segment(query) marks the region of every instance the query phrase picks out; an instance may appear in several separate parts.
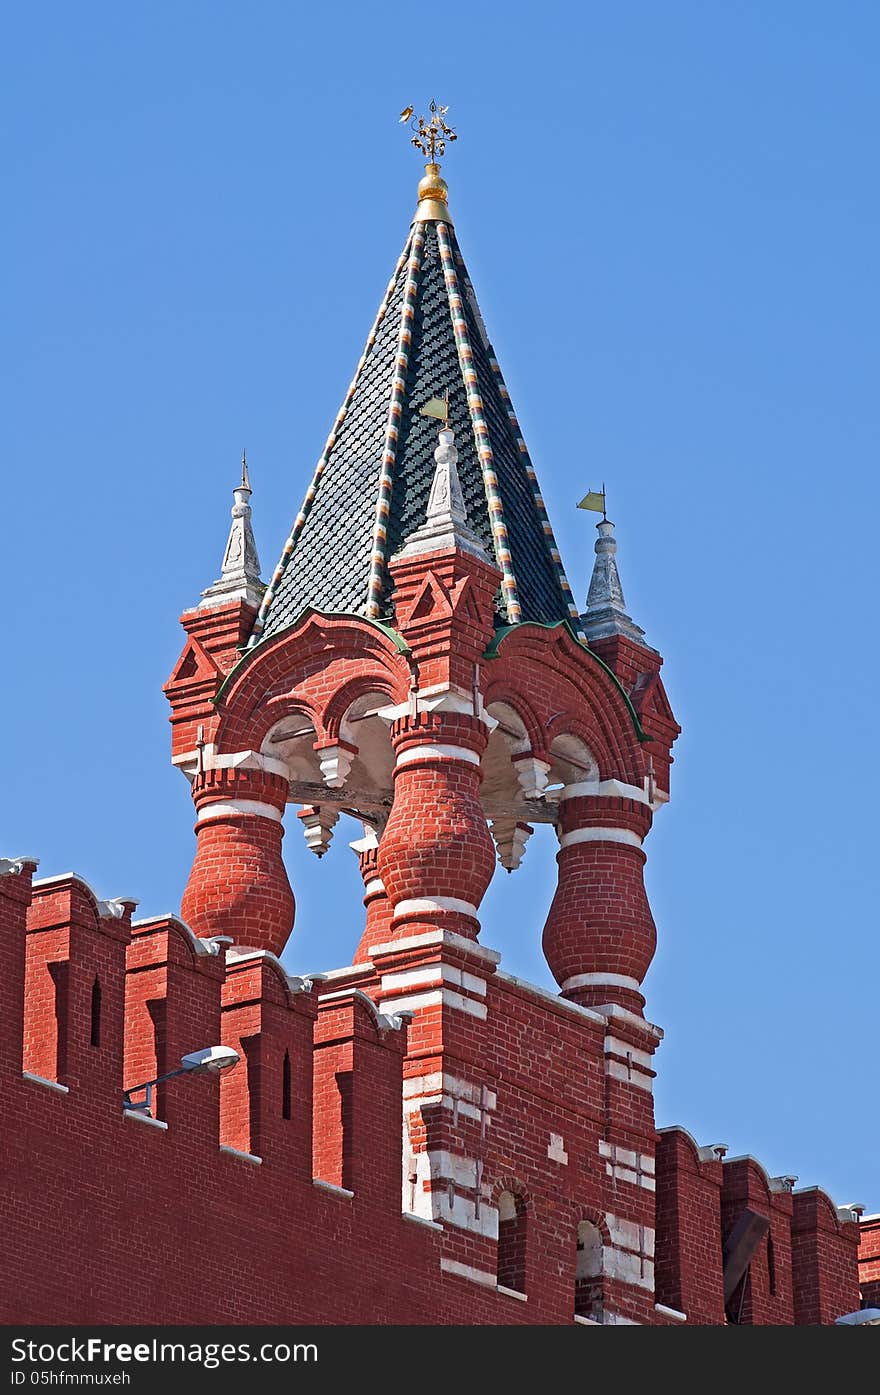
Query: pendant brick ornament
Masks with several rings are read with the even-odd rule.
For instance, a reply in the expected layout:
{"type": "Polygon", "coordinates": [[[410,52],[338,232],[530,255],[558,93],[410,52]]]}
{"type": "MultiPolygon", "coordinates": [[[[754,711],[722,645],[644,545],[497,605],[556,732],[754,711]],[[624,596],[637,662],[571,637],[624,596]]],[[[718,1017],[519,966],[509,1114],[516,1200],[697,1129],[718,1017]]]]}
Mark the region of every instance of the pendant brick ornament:
{"type": "Polygon", "coordinates": [[[534,830],[530,825],[509,819],[496,819],[489,825],[497,850],[499,862],[509,873],[518,868],[522,860],[526,845],[534,830]]]}

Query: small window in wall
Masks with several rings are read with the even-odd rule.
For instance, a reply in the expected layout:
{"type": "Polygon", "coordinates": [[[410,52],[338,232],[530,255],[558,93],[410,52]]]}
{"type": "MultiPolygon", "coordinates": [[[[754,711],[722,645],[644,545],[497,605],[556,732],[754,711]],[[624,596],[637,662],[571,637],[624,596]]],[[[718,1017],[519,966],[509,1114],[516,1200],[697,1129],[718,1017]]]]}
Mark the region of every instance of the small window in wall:
{"type": "Polygon", "coordinates": [[[99,979],[96,975],[92,988],[90,1012],[90,1046],[95,1047],[100,1047],[101,1039],[101,1011],[102,993],[99,979]]]}
{"type": "Polygon", "coordinates": [[[503,1191],[498,1201],[499,1220],[497,1281],[499,1285],[522,1293],[526,1292],[526,1208],[523,1199],[510,1191],[503,1191]]]}
{"type": "Polygon", "coordinates": [[[775,1297],[777,1289],[775,1253],[772,1233],[768,1230],[766,1243],[767,1249],[767,1259],[768,1281],[769,1294],[775,1297]]]}
{"type": "Polygon", "coordinates": [[[282,1118],[289,1120],[291,1117],[291,1065],[289,1051],[286,1050],[284,1055],[282,1069],[282,1118]]]}
{"type": "Polygon", "coordinates": [[[603,1244],[602,1235],[597,1226],[586,1220],[579,1223],[577,1235],[575,1294],[575,1314],[598,1321],[602,1320],[603,1302],[603,1244]]]}

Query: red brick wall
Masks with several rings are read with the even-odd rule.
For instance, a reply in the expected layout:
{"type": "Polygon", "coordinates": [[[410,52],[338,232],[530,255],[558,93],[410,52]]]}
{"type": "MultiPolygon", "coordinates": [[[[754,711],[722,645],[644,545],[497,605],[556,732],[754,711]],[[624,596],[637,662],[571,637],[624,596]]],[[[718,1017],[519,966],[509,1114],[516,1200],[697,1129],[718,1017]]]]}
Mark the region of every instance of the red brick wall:
{"type": "MultiPolygon", "coordinates": [[[[272,956],[252,952],[223,963],[174,919],[130,925],[130,906],[119,917],[102,915],[86,885],[70,877],[36,887],[26,934],[30,872],[0,876],[4,1013],[0,1014],[0,1226],[6,1275],[0,1308],[3,1322],[150,1322],[571,1323],[574,1315],[577,1227],[587,1219],[602,1232],[607,1260],[599,1298],[605,1315],[648,1324],[672,1320],[656,1309],[650,1269],[656,1260],[657,1302],[688,1312],[689,1321],[720,1322],[718,1165],[702,1163],[682,1130],[654,1134],[650,1092],[641,1085],[605,1077],[606,1032],[645,1034],[644,1023],[601,1016],[552,998],[495,971],[494,961],[463,941],[471,978],[485,980],[485,1016],[445,1005],[418,1011],[412,1024],[381,1014],[340,976],[316,988],[290,983],[272,956]],[[443,1086],[420,1105],[411,1140],[459,1158],[454,1201],[494,1206],[502,1189],[517,1195],[524,1223],[509,1251],[525,1274],[526,1302],[497,1291],[499,1250],[493,1235],[402,1215],[401,1107],[412,1082],[441,1069],[443,1086]],[[243,1062],[225,1078],[173,1079],[155,1102],[158,1124],[123,1114],[120,1094],[155,1069],[157,1038],[167,1066],[187,1051],[222,1040],[242,1051],[243,1062]],[[43,1031],[32,1003],[44,1003],[42,943],[65,969],[70,996],[55,1057],[37,1055],[47,1080],[65,1075],[63,1091],[22,1075],[22,1037],[43,1031]],[[97,971],[103,988],[100,1045],[91,1041],[91,993],[97,971]],[[453,1108],[453,1080],[470,1089],[453,1108]],[[285,1054],[290,1062],[289,1091],[283,1090],[285,1054]],[[656,1202],[651,1182],[656,1142],[656,1202]]],[[[752,1321],[791,1321],[788,1272],[808,1274],[794,1320],[826,1322],[855,1307],[855,1242],[821,1193],[774,1199],[757,1165],[732,1167],[726,1189],[728,1210],[746,1196],[773,1216],[781,1294],[772,1307],[759,1271],[749,1309],[752,1321]]]]}
{"type": "Polygon", "coordinates": [[[659,1303],[686,1313],[689,1322],[698,1325],[717,1325],[725,1322],[722,1283],[721,1211],[722,1164],[715,1157],[702,1158],[695,1142],[684,1129],[672,1128],[658,1132],[656,1182],[657,1248],[656,1296],[659,1303]]]}
{"type": "Polygon", "coordinates": [[[880,1215],[872,1215],[863,1218],[860,1227],[859,1264],[859,1278],[863,1307],[880,1307],[880,1215]]]}

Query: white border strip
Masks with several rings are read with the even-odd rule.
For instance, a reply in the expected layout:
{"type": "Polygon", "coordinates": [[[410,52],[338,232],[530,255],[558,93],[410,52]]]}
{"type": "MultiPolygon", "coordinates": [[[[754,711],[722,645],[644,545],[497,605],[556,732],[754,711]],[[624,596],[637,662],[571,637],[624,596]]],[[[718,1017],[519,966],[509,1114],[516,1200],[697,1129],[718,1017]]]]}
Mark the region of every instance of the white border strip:
{"type": "Polygon", "coordinates": [[[475,765],[479,766],[480,758],[475,751],[463,746],[451,744],[423,744],[406,749],[397,757],[396,766],[398,768],[420,762],[439,758],[460,760],[475,765]]]}
{"type": "Polygon", "coordinates": [[[495,1290],[497,1286],[496,1275],[458,1262],[441,1256],[440,1265],[441,1271],[456,1277],[460,1277],[489,1288],[495,1290]]]}
{"type": "MultiPolygon", "coordinates": [[[[646,804],[650,803],[644,788],[621,782],[613,778],[602,781],[581,781],[564,786],[557,796],[559,803],[571,798],[587,797],[614,798],[627,798],[646,804]]],[[[564,755],[560,755],[560,760],[564,761],[564,755]]]]}
{"type": "Polygon", "coordinates": [[[559,841],[562,848],[581,843],[592,842],[603,842],[629,845],[641,849],[643,840],[636,832],[625,828],[592,826],[575,829],[561,835],[559,841]]]}
{"type": "Polygon", "coordinates": [[[394,916],[406,914],[440,912],[454,912],[476,918],[478,913],[477,908],[472,903],[456,898],[443,896],[434,898],[413,898],[402,900],[394,905],[394,916]]]}
{"type": "Polygon", "coordinates": [[[21,1078],[30,1082],[44,1087],[58,1093],[65,1094],[69,1094],[69,1087],[59,1082],[54,1081],[23,1069],[21,1078]]]}
{"type": "Polygon", "coordinates": [[[199,809],[197,819],[198,823],[226,817],[242,815],[257,816],[281,823],[283,815],[275,806],[265,802],[254,800],[243,799],[205,804],[199,809]]]}
{"type": "Polygon", "coordinates": [[[236,1148],[230,1145],[220,1144],[220,1152],[234,1158],[252,1165],[262,1165],[262,1157],[250,1153],[236,1148]]]}
{"type": "Polygon", "coordinates": [[[640,993],[641,989],[639,981],[633,977],[613,973],[593,972],[576,975],[565,981],[562,985],[562,992],[572,989],[596,985],[603,986],[613,986],[630,989],[640,993]]]}

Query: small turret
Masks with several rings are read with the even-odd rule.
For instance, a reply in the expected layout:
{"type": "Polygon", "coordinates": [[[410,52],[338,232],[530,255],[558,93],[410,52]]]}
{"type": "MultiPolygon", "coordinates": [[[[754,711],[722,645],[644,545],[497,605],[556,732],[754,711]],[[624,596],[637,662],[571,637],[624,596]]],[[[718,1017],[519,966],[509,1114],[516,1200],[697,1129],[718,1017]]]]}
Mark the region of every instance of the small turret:
{"type": "Polygon", "coordinates": [[[604,516],[596,526],[599,535],[595,543],[596,556],[587,599],[586,611],[581,618],[584,631],[589,642],[615,635],[623,635],[636,642],[644,644],[644,632],[628,615],[616,560],[617,542],[614,536],[614,524],[604,516]]]}
{"type": "Polygon", "coordinates": [[[439,433],[439,443],[434,452],[435,471],[428,502],[425,522],[408,537],[400,555],[405,557],[457,547],[491,565],[487,552],[481,541],[468,524],[467,513],[457,468],[458,452],[454,444],[454,432],[446,426],[439,433]]]}
{"type": "Polygon", "coordinates": [[[234,490],[234,504],[231,512],[232,521],[223,560],[220,578],[202,593],[199,608],[221,605],[235,599],[241,599],[256,607],[260,605],[266,587],[260,577],[260,564],[252,527],[249,500],[252,493],[245,452],[243,452],[241,483],[234,490]]]}

